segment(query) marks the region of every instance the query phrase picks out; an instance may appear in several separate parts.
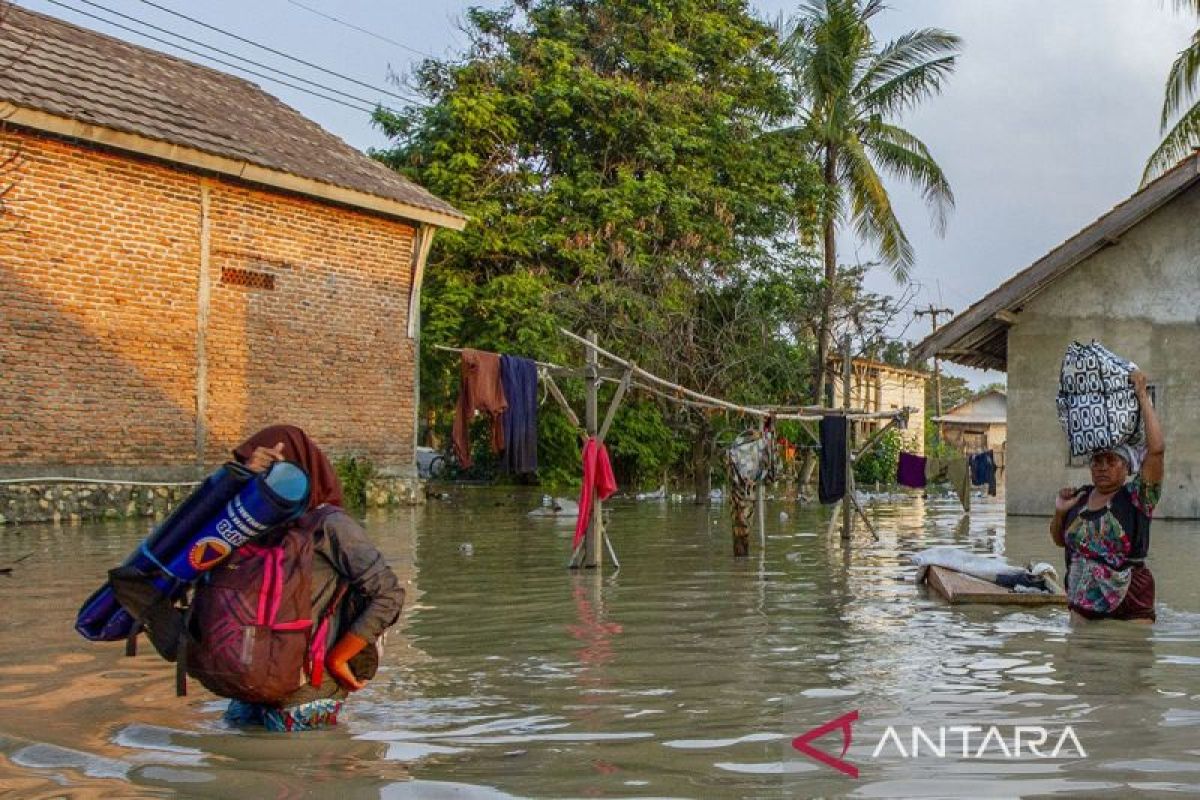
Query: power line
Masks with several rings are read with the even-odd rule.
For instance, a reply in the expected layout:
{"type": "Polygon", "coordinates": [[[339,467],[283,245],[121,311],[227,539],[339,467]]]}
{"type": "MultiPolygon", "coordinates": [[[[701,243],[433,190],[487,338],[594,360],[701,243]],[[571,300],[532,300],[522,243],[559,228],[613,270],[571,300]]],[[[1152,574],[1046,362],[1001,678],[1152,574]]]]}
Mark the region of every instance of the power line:
{"type": "Polygon", "coordinates": [[[321,66],[284,52],[233,33],[149,0],[138,0],[144,4],[236,40],[327,74],[386,95],[412,103],[419,103],[413,98],[398,94],[372,85],[321,66]]]}
{"type": "Polygon", "coordinates": [[[377,104],[376,102],[309,79],[225,50],[201,41],[112,9],[90,0],[75,0],[90,6],[182,40],[214,51],[261,68],[270,70],[286,77],[304,82],[323,90],[333,92],[346,98],[371,105],[377,104]]]}
{"type": "Polygon", "coordinates": [[[287,0],[288,3],[325,19],[336,23],[348,28],[365,34],[379,40],[420,56],[436,60],[437,57],[427,52],[416,49],[410,46],[349,22],[343,20],[294,0],[287,0]]]}
{"type": "MultiPolygon", "coordinates": [[[[344,97],[373,105],[378,103],[312,80],[225,50],[174,31],[104,6],[91,0],[76,0],[91,6],[166,34],[262,68],[267,69],[293,79],[307,83],[327,91],[331,91],[344,97]]],[[[380,93],[416,104],[423,104],[421,100],[401,95],[369,85],[327,70],[320,70],[353,83],[358,83],[380,93]]],[[[298,59],[293,59],[300,63],[308,64],[298,59]]]]}
{"type": "MultiPolygon", "coordinates": [[[[59,0],[45,0],[50,3],[73,12],[99,21],[117,28],[182,51],[243,72],[305,93],[365,113],[373,112],[374,108],[361,106],[314,91],[310,88],[294,84],[271,75],[261,73],[238,64],[232,63],[203,52],[198,51],[122,24],[70,5],[59,0]]],[[[267,69],[275,69],[258,64],[267,69]]]]}

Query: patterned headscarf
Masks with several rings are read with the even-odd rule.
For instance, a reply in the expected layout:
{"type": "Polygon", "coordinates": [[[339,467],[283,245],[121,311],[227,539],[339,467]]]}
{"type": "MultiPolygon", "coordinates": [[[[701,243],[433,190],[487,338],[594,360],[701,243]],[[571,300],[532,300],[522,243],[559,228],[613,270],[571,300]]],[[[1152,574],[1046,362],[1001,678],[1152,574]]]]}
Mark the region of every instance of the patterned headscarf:
{"type": "Polygon", "coordinates": [[[1143,461],[1145,452],[1144,448],[1134,446],[1127,444],[1123,444],[1109,450],[1100,452],[1111,452],[1125,462],[1128,472],[1131,476],[1137,474],[1143,461]]]}

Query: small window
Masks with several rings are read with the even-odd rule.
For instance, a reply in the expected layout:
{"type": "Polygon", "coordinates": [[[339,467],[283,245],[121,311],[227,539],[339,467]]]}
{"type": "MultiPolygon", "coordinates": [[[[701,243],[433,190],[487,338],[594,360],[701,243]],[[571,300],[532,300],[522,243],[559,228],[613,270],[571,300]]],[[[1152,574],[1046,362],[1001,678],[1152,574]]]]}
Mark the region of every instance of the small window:
{"type": "Polygon", "coordinates": [[[275,287],[275,275],[260,271],[238,268],[221,268],[221,283],[225,285],[238,286],[253,289],[258,289],[272,291],[275,287]]]}

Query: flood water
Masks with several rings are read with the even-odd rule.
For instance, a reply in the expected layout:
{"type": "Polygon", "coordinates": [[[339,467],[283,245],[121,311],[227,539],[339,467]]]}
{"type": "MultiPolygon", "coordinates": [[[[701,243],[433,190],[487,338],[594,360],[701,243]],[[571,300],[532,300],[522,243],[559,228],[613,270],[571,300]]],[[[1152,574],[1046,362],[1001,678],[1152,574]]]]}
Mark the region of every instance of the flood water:
{"type": "MultiPolygon", "coordinates": [[[[462,488],[450,502],[368,515],[368,527],[409,587],[404,622],[390,634],[380,676],[348,704],[338,730],[289,735],[229,730],[220,720],[223,704],[193,684],[191,696],[175,698],[172,669],[149,650],[127,659],[121,645],[86,643],[71,630],[77,605],[145,534],[145,523],[0,529],[0,566],[32,552],[0,581],[0,793],[17,797],[394,798],[601,797],[982,797],[1200,795],[1200,524],[1156,522],[1149,562],[1158,583],[1159,622],[1151,628],[1109,622],[1072,629],[1062,608],[950,607],[915,583],[905,555],[937,543],[1061,563],[1040,519],[1006,518],[996,501],[980,503],[967,518],[951,500],[912,500],[872,509],[879,540],[860,527],[849,547],[826,530],[827,510],[768,503],[765,550],[756,539],[750,560],[734,561],[725,509],[656,502],[608,503],[620,570],[568,572],[570,523],[526,516],[540,495],[462,488]],[[900,754],[892,744],[875,753],[890,725],[909,749],[914,725],[936,742],[939,728],[995,726],[1010,752],[1016,726],[1043,726],[1047,756],[1068,725],[1077,739],[1053,757],[1010,756],[984,733],[950,733],[946,750],[900,754]],[[856,711],[847,760],[860,772],[856,779],[793,749],[794,736],[856,711]]],[[[835,757],[842,753],[837,729],[812,744],[835,757]]]]}

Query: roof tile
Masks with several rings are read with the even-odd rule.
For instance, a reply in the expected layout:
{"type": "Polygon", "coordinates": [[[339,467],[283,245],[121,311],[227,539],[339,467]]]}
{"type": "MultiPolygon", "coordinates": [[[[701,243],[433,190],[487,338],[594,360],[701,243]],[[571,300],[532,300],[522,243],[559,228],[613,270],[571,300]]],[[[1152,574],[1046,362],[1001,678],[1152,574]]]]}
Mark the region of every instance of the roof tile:
{"type": "Polygon", "coordinates": [[[462,212],[352,147],[247,80],[1,2],[5,19],[0,35],[0,101],[87,123],[178,145],[464,219],[462,212]]]}

